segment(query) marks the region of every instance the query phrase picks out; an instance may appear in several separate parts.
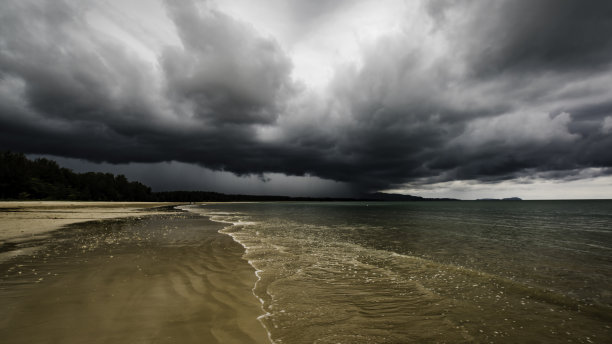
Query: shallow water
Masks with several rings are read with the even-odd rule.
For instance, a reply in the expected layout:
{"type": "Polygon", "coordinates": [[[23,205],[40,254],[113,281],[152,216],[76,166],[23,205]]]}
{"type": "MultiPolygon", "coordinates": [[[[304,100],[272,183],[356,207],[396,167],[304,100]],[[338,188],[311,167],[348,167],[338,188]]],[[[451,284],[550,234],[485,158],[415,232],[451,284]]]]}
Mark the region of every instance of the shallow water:
{"type": "Polygon", "coordinates": [[[228,225],[223,231],[247,248],[244,256],[257,271],[259,279],[253,290],[268,313],[261,319],[275,343],[612,343],[612,201],[524,201],[519,202],[359,203],[312,203],[216,204],[190,209],[228,225]]]}
{"type": "Polygon", "coordinates": [[[256,280],[251,267],[241,257],[245,250],[230,238],[217,232],[222,226],[199,216],[170,214],[166,216],[154,216],[139,220],[116,220],[74,225],[34,240],[15,242],[5,250],[20,250],[22,254],[0,262],[0,342],[4,344],[15,343],[246,343],[269,343],[268,337],[257,318],[262,313],[260,304],[253,296],[251,289],[256,280]]]}

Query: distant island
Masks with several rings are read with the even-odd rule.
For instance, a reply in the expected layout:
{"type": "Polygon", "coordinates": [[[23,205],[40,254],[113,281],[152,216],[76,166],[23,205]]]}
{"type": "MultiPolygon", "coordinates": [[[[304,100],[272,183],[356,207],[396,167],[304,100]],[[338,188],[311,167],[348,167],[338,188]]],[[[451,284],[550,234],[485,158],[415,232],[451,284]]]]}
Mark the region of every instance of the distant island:
{"type": "Polygon", "coordinates": [[[418,196],[406,195],[402,194],[384,193],[373,193],[369,194],[366,194],[361,197],[365,200],[384,201],[405,201],[403,202],[410,201],[459,201],[458,199],[448,198],[426,198],[418,196]]]}
{"type": "Polygon", "coordinates": [[[0,200],[60,200],[83,201],[120,201],[157,202],[250,202],[273,201],[367,201],[371,202],[384,201],[447,201],[455,199],[441,198],[425,198],[417,196],[397,194],[377,193],[365,194],[359,197],[353,198],[321,197],[296,197],[284,196],[228,194],[206,191],[177,191],[155,192],[148,186],[136,181],[130,181],[123,175],[96,172],[76,173],[69,169],[61,167],[57,162],[44,158],[30,160],[22,153],[3,151],[0,155],[0,200]]]}
{"type": "Polygon", "coordinates": [[[522,199],[518,197],[510,197],[508,198],[497,199],[493,198],[485,198],[477,199],[477,201],[522,201],[522,199]]]}

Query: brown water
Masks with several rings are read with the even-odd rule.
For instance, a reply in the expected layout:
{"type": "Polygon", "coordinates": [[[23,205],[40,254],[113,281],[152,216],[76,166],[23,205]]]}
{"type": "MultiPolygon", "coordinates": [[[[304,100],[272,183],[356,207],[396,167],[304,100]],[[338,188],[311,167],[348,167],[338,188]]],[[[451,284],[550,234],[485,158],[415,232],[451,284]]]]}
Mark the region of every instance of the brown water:
{"type": "Polygon", "coordinates": [[[184,214],[76,225],[39,240],[9,243],[2,249],[31,252],[0,263],[0,343],[305,343],[612,343],[612,202],[581,202],[455,202],[433,203],[310,203],[220,204],[188,208],[192,211],[211,217],[214,223],[201,216],[184,214]]]}
{"type": "Polygon", "coordinates": [[[611,343],[612,336],[612,202],[455,202],[433,203],[304,203],[211,205],[191,209],[228,225],[223,231],[247,248],[245,257],[257,271],[258,278],[254,293],[263,301],[266,314],[262,320],[275,343],[611,343]]]}
{"type": "Polygon", "coordinates": [[[253,270],[241,257],[244,250],[229,237],[218,233],[222,226],[193,215],[169,215],[147,218],[139,221],[125,220],[75,225],[66,230],[55,232],[51,237],[32,242],[22,242],[10,249],[28,247],[36,249],[33,254],[16,257],[0,263],[0,307],[2,315],[0,319],[0,343],[269,343],[269,338],[257,318],[262,313],[261,306],[252,293],[252,287],[256,280],[253,270]]]}

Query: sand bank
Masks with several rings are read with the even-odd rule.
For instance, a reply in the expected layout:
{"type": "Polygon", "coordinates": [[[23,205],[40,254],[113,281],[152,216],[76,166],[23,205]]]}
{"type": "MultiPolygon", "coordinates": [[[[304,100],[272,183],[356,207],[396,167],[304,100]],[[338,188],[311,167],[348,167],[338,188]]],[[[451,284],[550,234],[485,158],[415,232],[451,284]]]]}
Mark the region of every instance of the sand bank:
{"type": "MultiPolygon", "coordinates": [[[[0,303],[3,315],[0,319],[0,338],[5,343],[269,343],[268,335],[256,318],[264,312],[251,290],[256,279],[253,269],[241,258],[245,250],[229,237],[217,232],[223,226],[196,215],[184,213],[167,213],[136,219],[111,220],[74,224],[49,234],[43,241],[45,246],[34,254],[17,256],[0,263],[0,303]]],[[[107,215],[105,209],[123,214],[125,209],[95,205],[95,215],[82,217],[89,219],[107,215]]],[[[139,209],[130,203],[129,208],[139,209]]]]}
{"type": "Polygon", "coordinates": [[[136,202],[79,202],[57,201],[28,201],[26,202],[0,202],[0,246],[5,241],[19,238],[25,239],[59,229],[68,224],[113,218],[136,217],[163,213],[153,208],[178,204],[178,203],[136,202]]]}

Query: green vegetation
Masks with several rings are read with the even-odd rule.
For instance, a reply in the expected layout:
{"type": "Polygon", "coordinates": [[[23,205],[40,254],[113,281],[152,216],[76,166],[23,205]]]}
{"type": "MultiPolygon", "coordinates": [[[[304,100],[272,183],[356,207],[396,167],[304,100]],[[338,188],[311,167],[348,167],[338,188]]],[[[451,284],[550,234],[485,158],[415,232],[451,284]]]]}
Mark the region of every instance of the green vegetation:
{"type": "Polygon", "coordinates": [[[43,158],[32,161],[27,159],[23,153],[0,152],[0,199],[15,199],[26,200],[31,199],[64,200],[120,201],[150,201],[155,199],[149,187],[138,182],[129,182],[125,176],[121,175],[116,176],[109,173],[75,173],[69,169],[60,167],[55,161],[43,158]]]}

